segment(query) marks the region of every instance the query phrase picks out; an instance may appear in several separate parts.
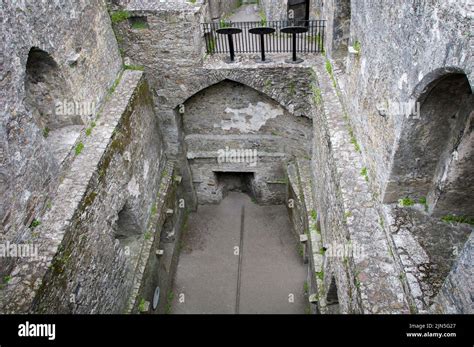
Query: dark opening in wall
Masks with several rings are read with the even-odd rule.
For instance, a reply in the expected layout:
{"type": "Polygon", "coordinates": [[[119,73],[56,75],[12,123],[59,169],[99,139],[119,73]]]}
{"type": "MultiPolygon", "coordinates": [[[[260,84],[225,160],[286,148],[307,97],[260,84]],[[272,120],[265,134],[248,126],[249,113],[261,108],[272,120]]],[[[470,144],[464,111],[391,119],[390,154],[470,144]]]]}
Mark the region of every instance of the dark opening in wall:
{"type": "Polygon", "coordinates": [[[333,275],[331,281],[327,294],[326,301],[329,313],[336,314],[340,313],[339,312],[339,302],[338,298],[337,289],[335,278],[333,275]]]}
{"type": "Polygon", "coordinates": [[[121,210],[118,214],[118,219],[116,223],[113,228],[115,238],[118,239],[122,247],[128,246],[129,247],[133,247],[139,240],[143,233],[143,229],[134,211],[126,204],[121,210]]]}
{"type": "Polygon", "coordinates": [[[54,130],[68,125],[83,124],[82,119],[73,112],[57,112],[61,103],[73,102],[70,97],[67,84],[57,64],[49,54],[37,48],[32,48],[29,53],[26,66],[25,90],[26,94],[26,103],[32,112],[39,126],[50,130],[54,130]]]}
{"type": "MultiPolygon", "coordinates": [[[[421,117],[428,118],[434,123],[430,130],[434,141],[426,148],[440,156],[431,158],[436,167],[431,187],[427,195],[427,202],[431,212],[440,216],[447,214],[458,214],[470,216],[474,216],[474,139],[473,135],[474,123],[474,100],[468,79],[465,74],[454,74],[442,79],[433,88],[425,101],[420,99],[421,107],[421,117]]],[[[426,169],[426,175],[433,174],[426,169]]],[[[431,166],[431,162],[426,165],[431,166]]]]}
{"type": "Polygon", "coordinates": [[[148,21],[147,17],[143,16],[131,16],[133,17],[129,17],[130,28],[138,30],[143,29],[148,29],[149,27],[148,21]]]}
{"type": "Polygon", "coordinates": [[[223,199],[230,191],[235,191],[245,193],[254,199],[254,191],[253,187],[254,177],[254,172],[215,172],[216,180],[219,187],[222,191],[222,195],[223,199]]]}

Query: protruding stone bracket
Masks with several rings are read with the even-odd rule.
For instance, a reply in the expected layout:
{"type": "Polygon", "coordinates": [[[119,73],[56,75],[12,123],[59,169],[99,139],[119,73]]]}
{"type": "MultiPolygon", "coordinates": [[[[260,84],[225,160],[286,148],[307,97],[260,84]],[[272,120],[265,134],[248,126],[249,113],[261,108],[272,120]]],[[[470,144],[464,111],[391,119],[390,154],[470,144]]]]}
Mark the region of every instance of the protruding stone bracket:
{"type": "Polygon", "coordinates": [[[319,300],[318,299],[318,294],[314,293],[314,294],[309,295],[309,298],[308,299],[311,304],[317,305],[319,300]]]}
{"type": "Polygon", "coordinates": [[[298,236],[300,237],[299,238],[300,242],[304,244],[307,243],[308,239],[308,236],[306,234],[302,234],[298,236]]]}

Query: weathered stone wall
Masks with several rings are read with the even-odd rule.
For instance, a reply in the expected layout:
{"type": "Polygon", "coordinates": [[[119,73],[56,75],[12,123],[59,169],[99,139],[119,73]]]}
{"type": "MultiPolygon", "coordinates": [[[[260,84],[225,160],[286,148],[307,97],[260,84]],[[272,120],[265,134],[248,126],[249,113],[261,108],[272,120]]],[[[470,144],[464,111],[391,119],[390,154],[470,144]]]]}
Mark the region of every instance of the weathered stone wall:
{"type": "Polygon", "coordinates": [[[127,11],[132,16],[141,16],[147,19],[148,27],[144,29],[134,29],[128,20],[115,23],[115,29],[123,50],[125,59],[134,65],[144,66],[155,98],[155,104],[163,126],[163,134],[169,151],[178,154],[179,143],[178,126],[174,110],[183,101],[183,95],[188,95],[190,89],[193,89],[193,83],[196,67],[202,63],[203,53],[203,40],[200,28],[200,24],[204,19],[206,13],[205,8],[189,4],[148,4],[148,7],[138,2],[131,2],[121,9],[127,11]]]}
{"type": "Polygon", "coordinates": [[[259,2],[265,13],[267,20],[274,21],[287,20],[288,0],[263,0],[259,2]]]}
{"type": "MultiPolygon", "coordinates": [[[[396,150],[400,151],[399,142],[403,132],[410,121],[404,114],[381,116],[378,107],[389,103],[409,101],[424,78],[438,69],[456,68],[465,72],[472,86],[474,75],[471,49],[472,37],[468,35],[472,29],[469,14],[468,2],[422,1],[402,2],[395,4],[360,0],[351,2],[351,36],[350,43],[360,42],[360,53],[351,55],[347,67],[347,83],[343,86],[348,96],[349,111],[359,141],[370,169],[370,173],[375,188],[383,199],[392,168],[392,160],[396,150]]],[[[416,160],[409,151],[406,161],[416,160]]]]}
{"type": "MultiPolygon", "coordinates": [[[[10,241],[19,244],[32,236],[29,227],[34,219],[40,220],[48,201],[58,183],[59,164],[53,156],[54,149],[43,135],[44,129],[34,121],[33,111],[25,101],[25,79],[27,58],[31,48],[36,47],[48,53],[54,60],[64,78],[68,101],[94,105],[93,114],[100,107],[108,88],[113,82],[121,66],[117,45],[103,1],[96,0],[85,2],[58,1],[52,2],[18,1],[3,1],[0,7],[0,16],[3,20],[2,27],[3,38],[0,43],[0,98],[2,113],[0,126],[0,242],[10,241]]],[[[8,269],[5,263],[1,270],[8,269]]]]}
{"type": "MultiPolygon", "coordinates": [[[[5,114],[0,127],[0,205],[1,239],[39,246],[39,258],[1,262],[1,278],[8,274],[8,283],[1,283],[1,312],[29,312],[100,313],[141,311],[158,285],[163,291],[158,313],[166,311],[166,296],[174,269],[184,209],[177,207],[186,196],[186,206],[194,207],[196,202],[218,202],[226,191],[217,185],[214,171],[255,173],[251,189],[263,203],[286,203],[289,174],[292,197],[299,199],[293,218],[297,233],[309,236],[305,251],[310,261],[309,290],[317,304],[311,312],[333,313],[335,301],[341,313],[472,312],[472,227],[445,224],[429,213],[472,211],[470,188],[473,60],[470,50],[472,17],[467,1],[445,2],[440,0],[391,3],[356,0],[311,1],[311,14],[327,20],[326,41],[328,60],[316,56],[295,67],[276,56],[270,64],[256,64],[253,57],[239,57],[233,65],[225,64],[220,57],[205,57],[200,23],[210,19],[207,4],[182,1],[108,1],[125,64],[145,71],[148,83],[140,72],[127,70],[107,94],[122,64],[104,3],[98,0],[87,4],[58,1],[51,5],[17,1],[0,6],[1,17],[6,19],[0,69],[0,96],[5,114]],[[387,104],[424,98],[446,74],[463,76],[462,109],[446,108],[455,117],[446,142],[459,145],[456,153],[445,150],[425,152],[443,133],[437,123],[417,124],[403,114],[388,114],[384,108],[387,104]],[[97,104],[95,110],[81,119],[70,146],[77,149],[62,154],[59,163],[49,138],[45,141],[43,120],[35,111],[51,108],[50,97],[97,104]],[[418,199],[414,206],[383,205],[415,192],[407,182],[416,185],[421,165],[439,181],[448,173],[448,181],[461,198],[451,199],[436,190],[427,197],[428,207],[418,199]],[[218,149],[256,148],[260,153],[257,170],[240,163],[215,163],[218,149]],[[30,52],[47,57],[40,65],[34,65],[26,77],[27,60],[30,52]],[[441,154],[441,166],[426,166],[422,157],[430,158],[441,154]],[[99,118],[84,132],[84,128],[106,99],[99,118]],[[294,172],[287,171],[287,162],[296,157],[294,172]],[[52,66],[51,79],[43,82],[42,75],[52,66]],[[173,172],[184,176],[180,187],[173,172]],[[454,160],[463,164],[443,170],[454,160]],[[165,165],[164,150],[171,159],[165,165]],[[308,132],[313,121],[313,134],[308,132]]],[[[287,1],[263,0],[268,20],[286,19],[287,1]]],[[[450,102],[448,94],[430,104],[428,115],[450,102]]],[[[458,82],[445,85],[449,92],[458,82]]]]}
{"type": "Polygon", "coordinates": [[[98,119],[88,135],[82,139],[83,148],[76,155],[47,211],[28,242],[38,247],[38,256],[34,258],[19,258],[10,274],[11,280],[2,290],[1,312],[105,313],[125,311],[132,292],[137,265],[144,242],[154,236],[147,228],[159,185],[163,151],[159,128],[148,86],[141,72],[125,70],[120,81],[104,106],[98,119]]]}
{"type": "Polygon", "coordinates": [[[328,1],[315,0],[313,2],[315,7],[314,10],[317,15],[318,19],[326,20],[325,39],[325,50],[329,56],[336,57],[343,55],[343,57],[347,56],[348,45],[350,33],[351,17],[351,0],[326,0],[328,1]]]}
{"type": "Polygon", "coordinates": [[[242,2],[241,0],[209,0],[209,12],[212,19],[218,19],[222,17],[230,14],[234,10],[239,7],[242,2]]]}
{"type": "MultiPolygon", "coordinates": [[[[143,66],[148,75],[155,99],[157,113],[160,118],[168,154],[179,159],[185,186],[192,186],[192,174],[186,164],[187,157],[184,149],[186,145],[179,112],[179,106],[196,93],[210,86],[226,79],[244,84],[266,94],[274,99],[293,114],[297,116],[310,114],[308,99],[310,92],[304,69],[288,67],[283,70],[275,70],[270,67],[262,69],[255,64],[230,67],[220,61],[215,63],[209,57],[210,63],[204,63],[203,39],[200,23],[208,17],[206,6],[181,5],[174,7],[165,4],[144,6],[131,1],[123,6],[130,16],[147,17],[148,28],[135,29],[128,19],[115,24],[115,29],[126,59],[130,64],[143,66]]],[[[185,189],[188,201],[193,201],[193,192],[189,189],[185,189]]]]}
{"type": "Polygon", "coordinates": [[[301,193],[301,182],[297,168],[295,163],[291,162],[287,165],[288,185],[288,200],[286,204],[288,208],[288,213],[294,229],[294,231],[298,237],[303,234],[307,233],[308,229],[304,198],[301,193]]]}
{"type": "Polygon", "coordinates": [[[313,182],[311,170],[311,160],[303,158],[298,158],[288,165],[289,191],[288,210],[300,243],[300,250],[302,254],[304,262],[308,264],[308,274],[305,288],[307,292],[309,303],[309,312],[315,314],[324,313],[328,313],[328,307],[326,298],[327,288],[325,281],[327,277],[330,281],[333,275],[324,276],[324,250],[321,235],[321,229],[319,225],[319,219],[316,210],[317,207],[313,199],[313,182]]]}
{"type": "MultiPolygon", "coordinates": [[[[435,1],[429,2],[417,1],[392,4],[360,0],[351,2],[350,44],[353,52],[339,55],[329,49],[327,54],[338,63],[332,66],[347,107],[347,114],[353,130],[353,142],[361,148],[371,188],[377,201],[394,204],[400,198],[411,197],[415,203],[426,201],[428,206],[417,206],[425,213],[411,212],[407,214],[395,209],[390,211],[388,241],[403,273],[405,293],[409,293],[410,311],[425,312],[431,304],[456,257],[452,252],[462,246],[470,232],[468,226],[463,233],[456,227],[442,226],[439,217],[446,214],[470,214],[469,180],[466,168],[472,161],[469,146],[469,114],[472,107],[473,58],[471,53],[472,37],[468,34],[472,29],[472,10],[466,1],[452,2],[435,1]],[[460,83],[446,83],[444,92],[427,102],[427,94],[436,95],[431,88],[448,77],[464,76],[470,85],[466,88],[460,83]],[[414,101],[421,101],[420,112],[415,108],[406,112],[402,107],[414,101]],[[446,229],[449,236],[444,237],[445,242],[440,242],[436,234],[446,229]],[[399,108],[398,113],[390,110],[393,105],[399,108]]],[[[459,297],[469,296],[469,284],[460,282],[466,275],[457,275],[459,289],[450,300],[446,290],[438,297],[453,302],[460,302],[459,297]]],[[[333,21],[329,19],[327,33],[334,32],[333,21]]]]}
{"type": "MultiPolygon", "coordinates": [[[[281,20],[288,20],[288,15],[289,3],[290,5],[294,2],[287,0],[262,0],[260,2],[268,20],[274,21],[281,20]]],[[[322,0],[310,0],[309,11],[309,20],[324,19],[321,18],[322,0]]],[[[306,10],[304,4],[303,8],[306,10]]]]}
{"type": "Polygon", "coordinates": [[[474,305],[472,300],[473,292],[472,280],[474,276],[472,264],[473,264],[474,241],[473,243],[474,234],[471,233],[470,237],[464,246],[452,270],[446,279],[438,295],[434,300],[434,304],[429,310],[434,313],[463,314],[472,314],[474,311],[474,305]]]}
{"type": "MultiPolygon", "coordinates": [[[[444,222],[437,218],[433,218],[427,214],[424,206],[418,205],[409,207],[389,205],[384,205],[385,224],[389,234],[389,238],[393,239],[393,251],[398,256],[403,272],[403,276],[406,280],[410,294],[414,301],[414,307],[420,312],[427,312],[441,288],[463,248],[472,231],[472,227],[465,224],[444,222]]],[[[460,285],[458,290],[452,293],[456,299],[460,295],[465,295],[465,290],[470,290],[468,285],[460,285]]],[[[458,271],[461,278],[469,272],[460,267],[458,271]],[[460,275],[464,271],[464,275],[460,275]]],[[[456,279],[457,283],[461,283],[460,279],[456,279]]]]}
{"type": "MultiPolygon", "coordinates": [[[[104,110],[104,114],[98,121],[97,130],[90,134],[92,138],[104,135],[101,131],[101,125],[107,122],[118,122],[110,141],[92,178],[82,201],[65,233],[64,238],[38,293],[33,310],[38,312],[73,313],[120,313],[125,311],[130,294],[137,266],[144,242],[153,236],[147,228],[160,180],[162,146],[158,122],[153,110],[153,105],[145,79],[140,79],[141,73],[126,71],[121,84],[104,110]],[[122,106],[121,114],[106,114],[116,107],[119,111],[122,106]],[[123,100],[130,101],[125,106],[123,100]]],[[[84,158],[90,154],[85,149],[84,158]]]]}
{"type": "Polygon", "coordinates": [[[150,226],[152,236],[148,239],[142,251],[141,258],[134,281],[134,290],[126,313],[153,313],[157,314],[168,313],[170,308],[169,294],[172,289],[174,277],[180,250],[182,227],[186,222],[188,209],[182,198],[183,194],[181,184],[181,177],[175,169],[175,164],[169,161],[162,172],[157,201],[153,207],[150,226]],[[158,287],[159,289],[158,304],[154,309],[153,302],[158,287]]]}

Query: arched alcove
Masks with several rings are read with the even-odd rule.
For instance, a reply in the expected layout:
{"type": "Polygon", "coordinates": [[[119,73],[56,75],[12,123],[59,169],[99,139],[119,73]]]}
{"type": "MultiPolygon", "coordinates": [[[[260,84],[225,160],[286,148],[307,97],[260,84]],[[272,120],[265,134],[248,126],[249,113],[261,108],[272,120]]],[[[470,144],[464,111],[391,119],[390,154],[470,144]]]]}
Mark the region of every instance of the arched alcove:
{"type": "Polygon", "coordinates": [[[474,191],[473,162],[473,138],[472,133],[474,112],[474,101],[469,81],[464,73],[451,71],[444,74],[431,74],[434,78],[428,81],[422,81],[423,85],[417,87],[416,102],[414,112],[405,118],[399,141],[395,152],[390,175],[384,196],[384,202],[395,202],[399,199],[407,197],[418,200],[427,199],[429,211],[436,215],[454,214],[461,215],[472,215],[474,211],[474,205],[472,199],[474,191]]]}
{"type": "Polygon", "coordinates": [[[54,156],[60,162],[71,148],[80,132],[84,123],[81,117],[81,112],[90,113],[94,110],[87,110],[73,99],[67,83],[62,73],[60,68],[50,54],[38,48],[33,47],[29,52],[26,64],[25,87],[25,105],[28,111],[32,113],[34,121],[51,147],[54,156]]]}
{"type": "Polygon", "coordinates": [[[138,253],[138,249],[140,245],[140,239],[144,233],[142,223],[140,223],[139,219],[136,212],[126,203],[118,213],[117,218],[115,222],[112,227],[113,233],[114,238],[119,241],[120,246],[126,250],[127,252],[136,256],[138,253]]]}
{"type": "Polygon", "coordinates": [[[210,86],[193,95],[177,108],[178,122],[183,139],[196,193],[199,203],[217,203],[225,196],[225,188],[216,173],[238,174],[242,176],[251,175],[253,179],[251,184],[258,201],[262,203],[278,203],[284,200],[286,190],[284,191],[285,171],[283,167],[285,160],[294,155],[309,156],[311,140],[312,121],[304,117],[293,116],[278,102],[260,91],[241,83],[226,79],[210,86]]]}

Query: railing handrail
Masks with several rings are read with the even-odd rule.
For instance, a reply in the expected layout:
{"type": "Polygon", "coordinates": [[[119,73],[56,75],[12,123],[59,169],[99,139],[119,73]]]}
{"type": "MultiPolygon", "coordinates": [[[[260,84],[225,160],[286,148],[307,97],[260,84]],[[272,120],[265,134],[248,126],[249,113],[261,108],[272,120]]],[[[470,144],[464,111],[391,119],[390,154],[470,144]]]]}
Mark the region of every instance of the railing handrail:
{"type": "Polygon", "coordinates": [[[325,26],[326,20],[318,19],[311,20],[290,20],[268,21],[241,21],[237,22],[227,21],[220,21],[201,23],[205,39],[207,54],[224,54],[229,53],[229,49],[227,41],[222,35],[217,34],[216,29],[233,27],[242,29],[242,33],[234,35],[234,45],[235,53],[260,53],[260,42],[255,35],[248,32],[248,29],[259,27],[271,27],[276,29],[274,34],[265,35],[265,49],[267,53],[286,53],[291,51],[290,36],[279,31],[286,26],[304,26],[308,27],[308,32],[298,35],[297,51],[301,53],[317,53],[324,52],[325,26]]]}
{"type": "MultiPolygon", "coordinates": [[[[265,22],[313,22],[325,22],[328,20],[322,19],[314,19],[312,20],[266,20],[265,22]]],[[[223,20],[219,20],[221,21],[203,22],[200,24],[212,24],[216,23],[218,24],[222,22],[231,23],[260,23],[260,24],[264,21],[241,21],[223,20]]]]}

